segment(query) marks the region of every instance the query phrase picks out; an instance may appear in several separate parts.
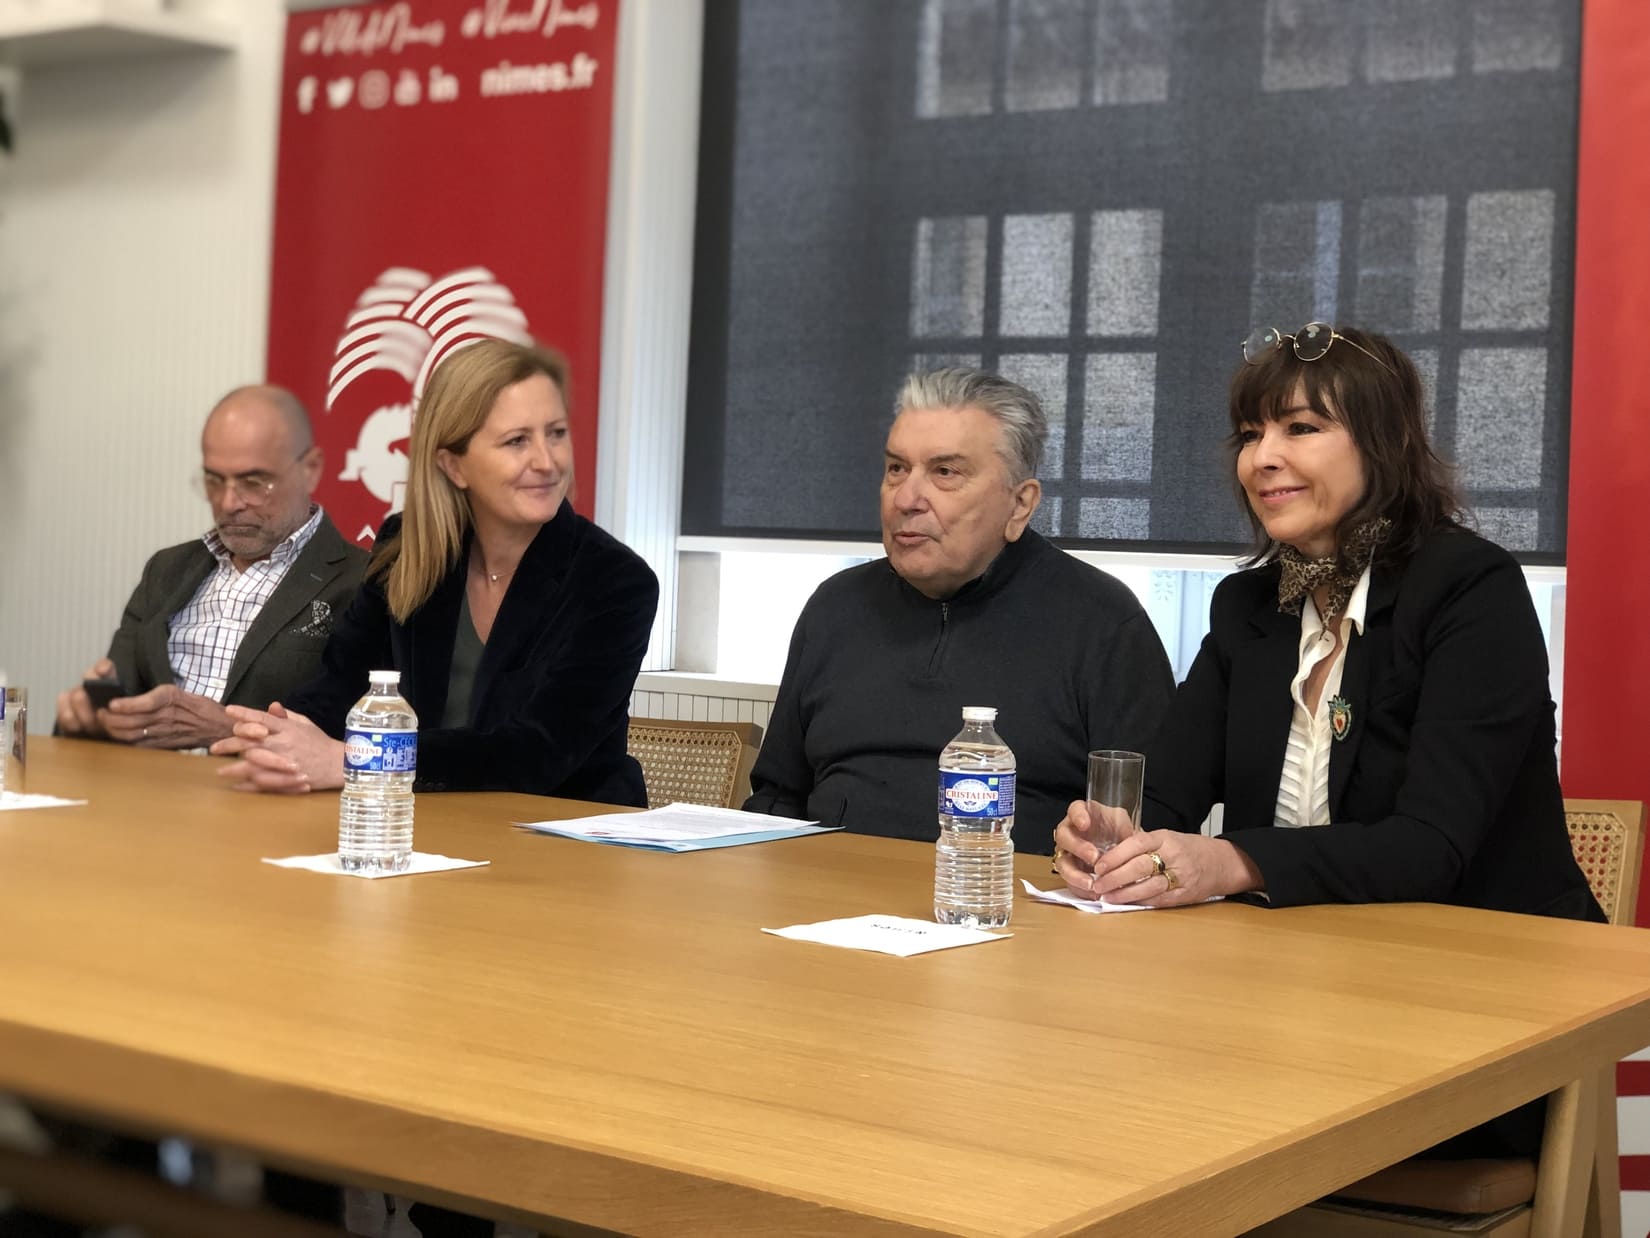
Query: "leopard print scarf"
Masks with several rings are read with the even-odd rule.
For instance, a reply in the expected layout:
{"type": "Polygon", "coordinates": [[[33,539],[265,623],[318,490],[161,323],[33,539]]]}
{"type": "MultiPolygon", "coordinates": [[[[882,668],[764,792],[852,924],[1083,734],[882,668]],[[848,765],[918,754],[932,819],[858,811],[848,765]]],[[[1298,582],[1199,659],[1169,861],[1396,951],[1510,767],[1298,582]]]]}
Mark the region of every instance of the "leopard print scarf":
{"type": "Polygon", "coordinates": [[[1281,568],[1278,590],[1279,612],[1301,615],[1304,598],[1320,587],[1328,585],[1327,602],[1320,617],[1325,626],[1331,624],[1343,611],[1363,572],[1369,565],[1377,548],[1391,529],[1392,520],[1382,517],[1364,523],[1354,530],[1338,553],[1318,558],[1310,558],[1288,544],[1282,545],[1278,557],[1281,568]]]}

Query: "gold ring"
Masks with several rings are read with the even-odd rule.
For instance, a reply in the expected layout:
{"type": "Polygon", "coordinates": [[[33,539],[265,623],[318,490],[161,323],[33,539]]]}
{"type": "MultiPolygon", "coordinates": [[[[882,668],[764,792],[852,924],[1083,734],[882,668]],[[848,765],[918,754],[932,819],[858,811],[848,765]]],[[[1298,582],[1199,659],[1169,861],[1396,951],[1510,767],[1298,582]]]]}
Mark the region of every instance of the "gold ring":
{"type": "Polygon", "coordinates": [[[1166,877],[1169,871],[1164,861],[1158,853],[1154,852],[1148,855],[1148,859],[1152,865],[1153,869],[1151,876],[1166,877]]]}
{"type": "Polygon", "coordinates": [[[1053,853],[1051,867],[1051,874],[1060,875],[1059,862],[1067,853],[1056,844],[1053,853]]]}
{"type": "Polygon", "coordinates": [[[1167,890],[1171,891],[1177,888],[1180,884],[1177,877],[1172,869],[1165,868],[1163,875],[1167,882],[1167,890]]]}

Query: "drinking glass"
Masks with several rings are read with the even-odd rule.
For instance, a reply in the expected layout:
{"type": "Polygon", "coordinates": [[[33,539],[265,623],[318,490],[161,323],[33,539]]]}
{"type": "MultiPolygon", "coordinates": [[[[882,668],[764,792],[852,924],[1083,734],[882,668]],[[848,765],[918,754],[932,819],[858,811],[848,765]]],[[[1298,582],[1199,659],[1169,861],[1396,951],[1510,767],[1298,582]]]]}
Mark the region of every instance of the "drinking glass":
{"type": "Polygon", "coordinates": [[[0,707],[0,792],[22,793],[24,789],[24,775],[27,733],[27,689],[19,686],[6,686],[0,690],[4,702],[0,707]]]}
{"type": "Polygon", "coordinates": [[[1139,828],[1143,789],[1144,757],[1141,753],[1123,750],[1098,750],[1088,754],[1087,804],[1093,831],[1093,840],[1101,852],[1108,851],[1139,828]]]}

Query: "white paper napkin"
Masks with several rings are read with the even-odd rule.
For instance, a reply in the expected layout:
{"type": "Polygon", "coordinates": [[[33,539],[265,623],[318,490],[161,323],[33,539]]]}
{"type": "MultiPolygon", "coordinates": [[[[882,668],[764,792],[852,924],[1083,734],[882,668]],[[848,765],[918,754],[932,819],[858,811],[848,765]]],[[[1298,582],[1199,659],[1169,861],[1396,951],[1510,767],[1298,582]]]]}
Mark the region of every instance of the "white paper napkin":
{"type": "Polygon", "coordinates": [[[0,792],[0,811],[45,808],[83,805],[88,801],[64,799],[42,794],[28,794],[13,792],[0,792]]]}
{"type": "Polygon", "coordinates": [[[1100,900],[1082,899],[1066,888],[1048,891],[1040,890],[1028,880],[1022,878],[1021,883],[1026,894],[1037,901],[1069,906],[1083,912],[1092,914],[1144,910],[1150,909],[1136,904],[1115,904],[1100,900]]]}
{"type": "Polygon", "coordinates": [[[345,872],[341,867],[336,853],[308,856],[298,856],[278,859],[265,857],[262,862],[276,866],[351,877],[374,879],[453,870],[488,865],[489,861],[477,861],[454,858],[436,854],[413,852],[409,866],[400,872],[364,871],[345,872]]]}
{"type": "MultiPolygon", "coordinates": [[[[1036,901],[1073,907],[1078,911],[1091,914],[1155,910],[1160,908],[1139,904],[1112,903],[1103,899],[1099,900],[1083,899],[1066,888],[1049,891],[1040,890],[1028,880],[1022,878],[1021,883],[1026,893],[1036,901]]],[[[1220,895],[1203,901],[1220,901],[1220,895]]]]}
{"type": "Polygon", "coordinates": [[[1013,934],[938,923],[916,919],[874,914],[777,929],[763,928],[762,932],[791,939],[845,948],[866,950],[904,957],[940,950],[1005,939],[1013,934]]]}

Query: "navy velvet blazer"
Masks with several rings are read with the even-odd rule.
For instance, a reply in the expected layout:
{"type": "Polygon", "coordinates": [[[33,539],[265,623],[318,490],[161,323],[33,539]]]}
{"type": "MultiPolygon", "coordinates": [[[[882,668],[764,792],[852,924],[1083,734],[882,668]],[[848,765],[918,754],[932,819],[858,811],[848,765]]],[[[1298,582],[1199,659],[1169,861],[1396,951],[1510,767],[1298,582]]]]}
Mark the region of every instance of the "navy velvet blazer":
{"type": "MultiPolygon", "coordinates": [[[[501,603],[474,682],[470,726],[454,728],[419,727],[418,790],[506,790],[646,807],[646,795],[639,764],[627,754],[628,703],[647,644],[659,597],[656,577],[641,557],[564,504],[530,544],[501,603]]],[[[467,552],[404,625],[389,613],[382,579],[367,579],[327,644],[322,673],[285,703],[340,739],[348,711],[365,691],[371,669],[398,669],[402,692],[422,720],[442,718],[466,576],[467,552]]],[[[389,517],[379,537],[394,535],[401,517],[389,517]]]]}
{"type": "Polygon", "coordinates": [[[1211,804],[1225,802],[1224,835],[1255,860],[1273,905],[1331,902],[1432,901],[1590,920],[1603,918],[1569,847],[1556,764],[1554,717],[1544,642],[1521,570],[1506,551],[1462,529],[1435,533],[1406,564],[1373,569],[1364,633],[1349,640],[1339,695],[1351,705],[1350,727],[1330,748],[1330,826],[1298,829],[1272,827],[1293,707],[1289,687],[1298,665],[1300,619],[1277,611],[1277,564],[1233,574],[1216,589],[1211,608],[1211,629],[1148,754],[1145,827],[1196,830],[1211,804]]]}

